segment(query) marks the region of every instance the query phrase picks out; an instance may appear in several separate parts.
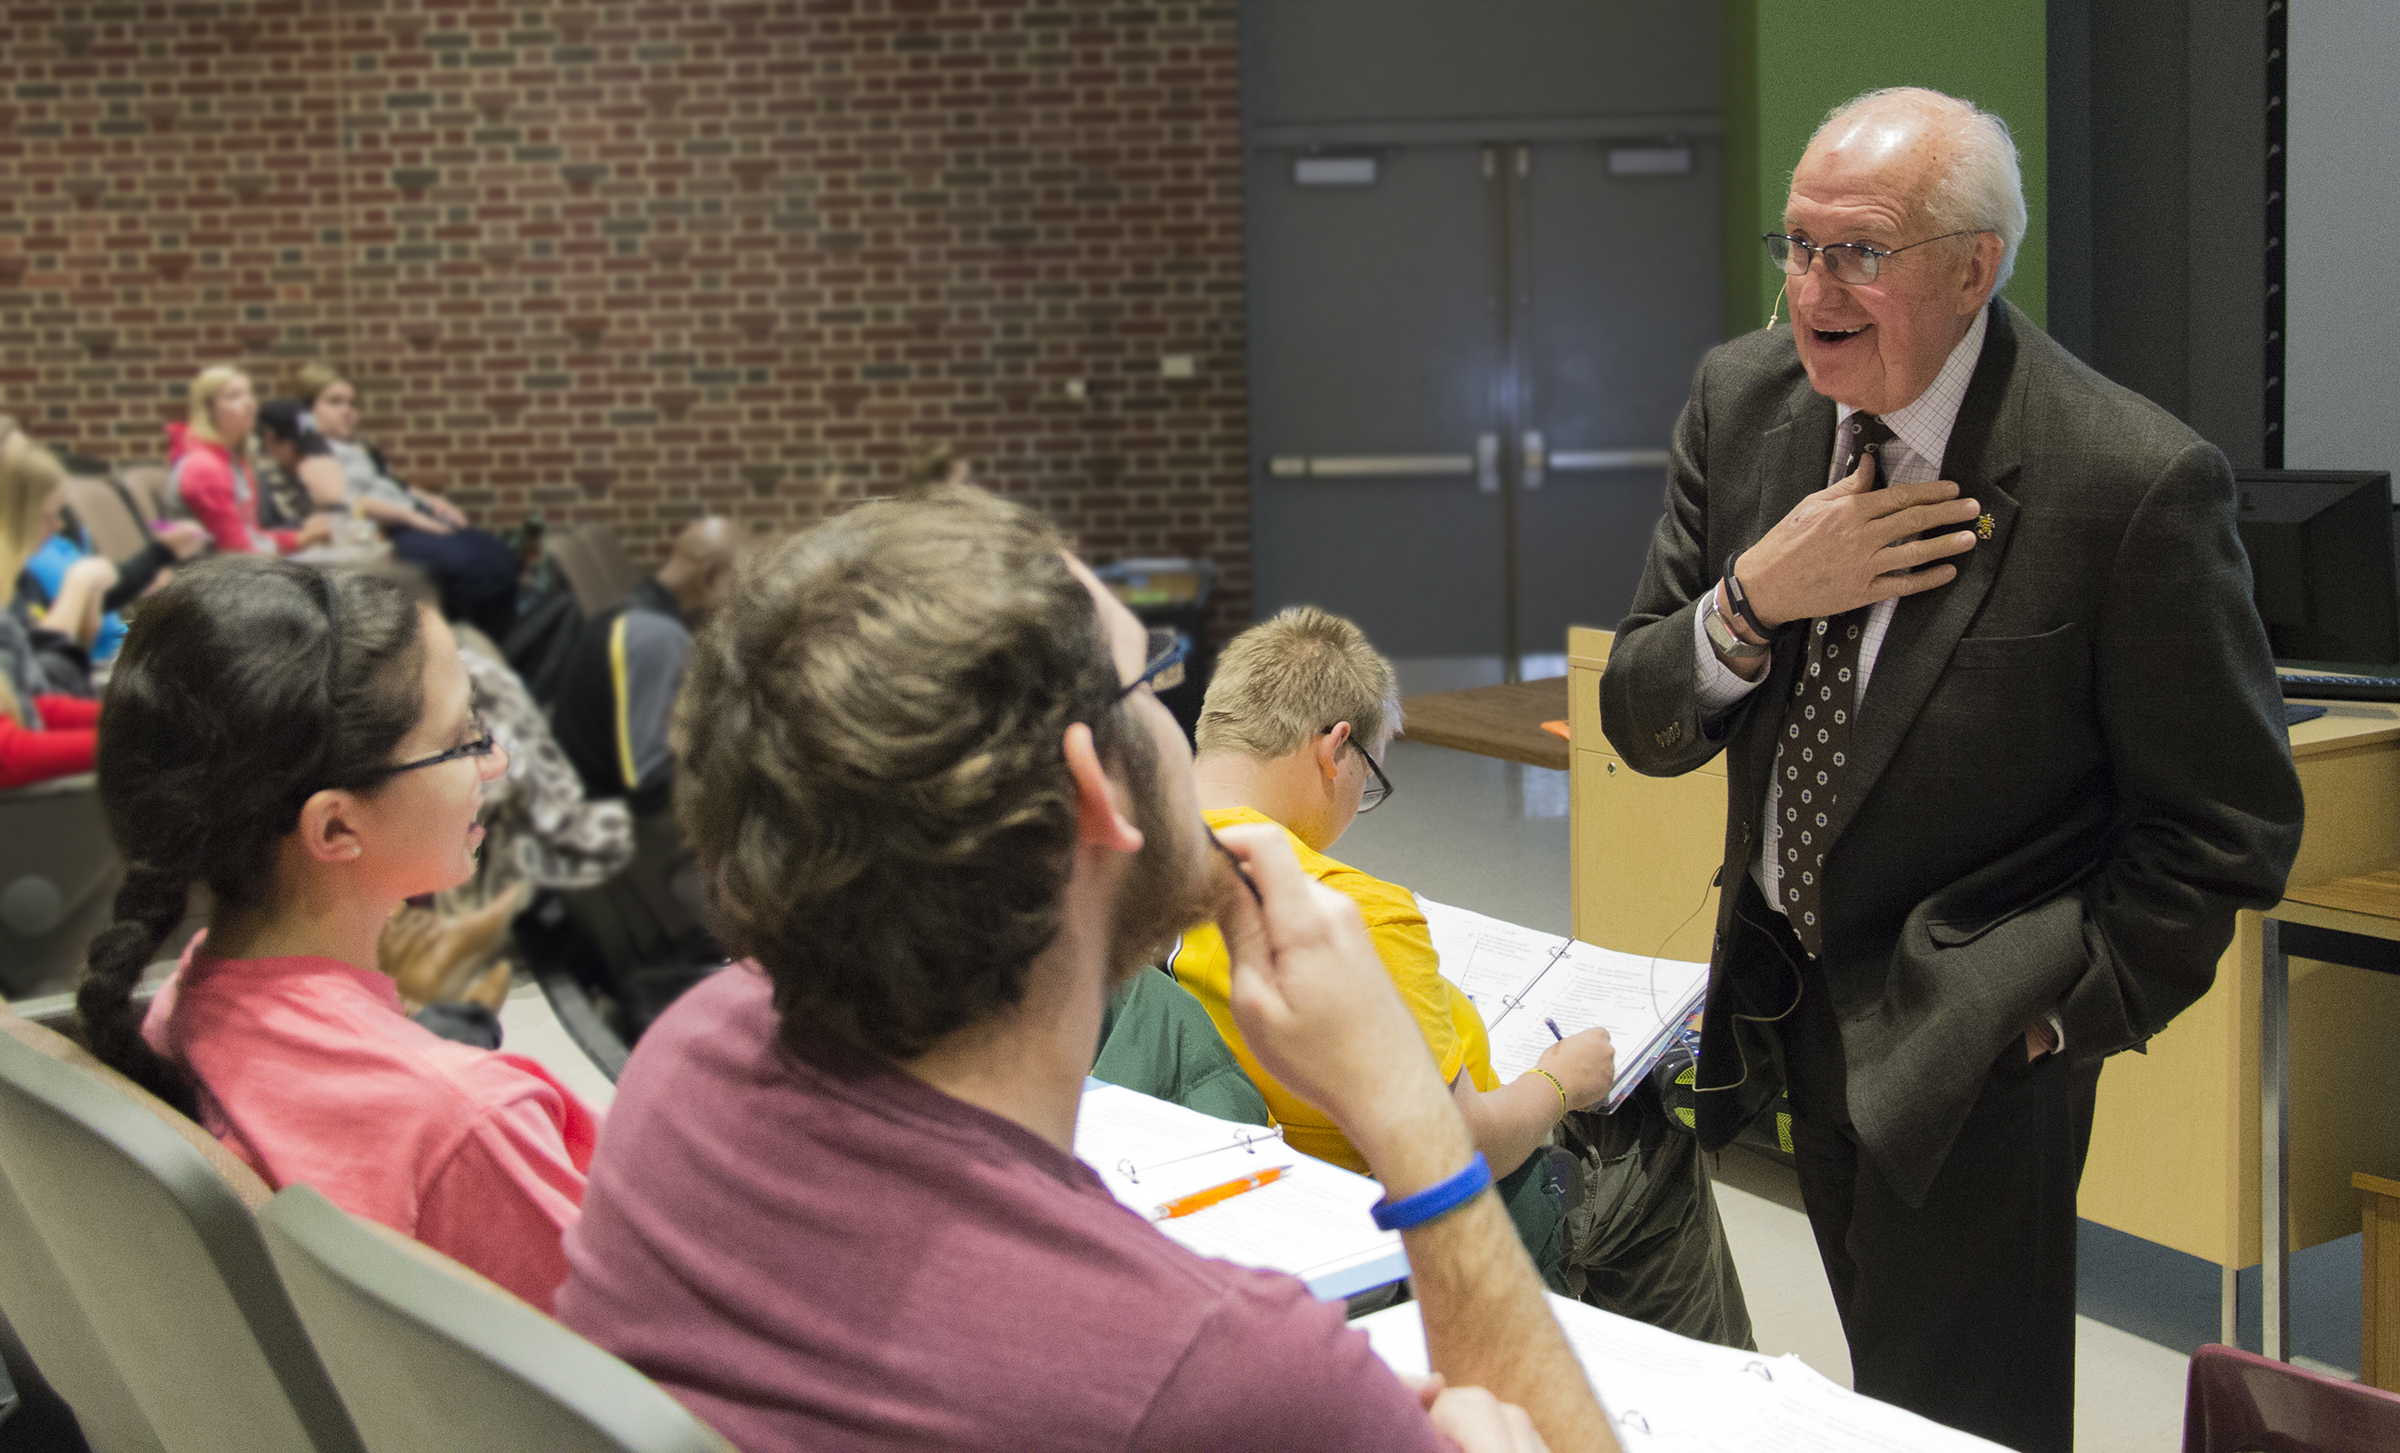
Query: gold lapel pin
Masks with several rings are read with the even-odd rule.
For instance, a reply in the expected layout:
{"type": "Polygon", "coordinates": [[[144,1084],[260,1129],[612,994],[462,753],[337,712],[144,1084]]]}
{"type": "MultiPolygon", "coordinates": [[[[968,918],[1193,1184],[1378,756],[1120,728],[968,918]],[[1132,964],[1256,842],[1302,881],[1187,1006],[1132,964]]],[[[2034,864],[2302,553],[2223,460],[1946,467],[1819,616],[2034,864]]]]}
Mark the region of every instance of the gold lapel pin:
{"type": "Polygon", "coordinates": [[[1995,522],[1993,516],[1987,512],[1979,516],[1975,523],[1975,529],[1979,538],[1987,540],[1993,537],[1995,529],[1995,522]]]}

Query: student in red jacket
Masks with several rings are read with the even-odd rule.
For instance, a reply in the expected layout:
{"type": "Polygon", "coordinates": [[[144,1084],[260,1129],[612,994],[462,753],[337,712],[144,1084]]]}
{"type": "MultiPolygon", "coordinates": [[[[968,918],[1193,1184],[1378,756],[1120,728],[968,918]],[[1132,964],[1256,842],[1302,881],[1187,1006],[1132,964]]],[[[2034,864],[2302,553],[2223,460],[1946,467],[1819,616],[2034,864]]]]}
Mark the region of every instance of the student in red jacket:
{"type": "Polygon", "coordinates": [[[471,684],[448,626],[390,579],[255,556],[197,564],[143,604],[113,672],[99,757],[101,798],[128,871],[110,927],[93,940],[77,1006],[92,1051],[196,1118],[275,1187],[308,1182],[342,1208],[415,1237],[545,1310],[566,1271],[560,1233],[577,1218],[599,1120],[532,1060],[444,1040],[406,1017],[395,980],[379,969],[382,928],[404,900],[457,886],[474,872],[484,788],[509,765],[474,709],[471,684]],[[184,912],[194,883],[209,888],[209,927],[144,1013],[130,993],[184,912]]]}
{"type": "Polygon", "coordinates": [[[311,515],[299,530],[267,530],[260,527],[258,483],[246,457],[247,443],[257,416],[257,403],[248,375],[230,365],[218,364],[203,370],[191,384],[189,422],[168,425],[170,490],[197,521],[207,529],[222,553],[287,554],[331,539],[331,521],[323,515],[311,515]]]}
{"type": "MultiPolygon", "coordinates": [[[[50,619],[12,591],[27,562],[50,534],[44,508],[65,479],[57,459],[19,430],[0,424],[0,585],[13,588],[0,613],[0,790],[93,770],[98,703],[89,699],[88,661],[71,637],[50,629],[50,619]]],[[[62,589],[59,614],[73,618],[96,612],[99,591],[114,583],[114,568],[98,560],[90,577],[72,577],[62,589]]]]}

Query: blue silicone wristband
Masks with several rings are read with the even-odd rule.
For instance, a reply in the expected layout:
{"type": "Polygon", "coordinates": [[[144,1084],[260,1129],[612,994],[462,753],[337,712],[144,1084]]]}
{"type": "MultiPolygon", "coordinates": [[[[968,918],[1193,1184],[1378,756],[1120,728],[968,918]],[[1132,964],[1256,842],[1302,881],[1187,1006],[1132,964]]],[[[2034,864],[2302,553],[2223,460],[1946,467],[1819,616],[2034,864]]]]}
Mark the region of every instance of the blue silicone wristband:
{"type": "Polygon", "coordinates": [[[1450,1178],[1395,1202],[1387,1197],[1372,1208],[1373,1220],[1380,1229],[1394,1231],[1411,1229],[1436,1219],[1466,1204],[1493,1184],[1487,1160],[1481,1152],[1476,1152],[1466,1166],[1450,1178]]]}

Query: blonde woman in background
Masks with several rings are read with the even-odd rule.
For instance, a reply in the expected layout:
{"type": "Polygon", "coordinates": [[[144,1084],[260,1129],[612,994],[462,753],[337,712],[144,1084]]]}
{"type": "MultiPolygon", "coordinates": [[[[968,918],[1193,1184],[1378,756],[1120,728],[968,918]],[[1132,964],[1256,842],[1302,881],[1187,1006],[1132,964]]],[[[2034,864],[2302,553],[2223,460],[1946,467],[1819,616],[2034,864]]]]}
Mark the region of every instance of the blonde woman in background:
{"type": "Polygon", "coordinates": [[[331,521],[323,515],[312,515],[296,530],[269,530],[261,527],[259,487],[247,457],[249,438],[258,412],[250,378],[235,366],[220,364],[205,369],[190,385],[188,422],[168,424],[170,493],[210,533],[220,551],[231,553],[287,554],[331,539],[331,521]]]}
{"type": "MultiPolygon", "coordinates": [[[[89,678],[80,667],[81,651],[64,635],[47,627],[48,618],[97,627],[100,599],[117,577],[106,561],[92,561],[93,569],[72,576],[47,615],[38,618],[28,602],[15,598],[0,616],[0,790],[93,770],[99,705],[89,698],[89,678]]],[[[0,420],[0,573],[0,579],[14,581],[50,532],[44,513],[65,475],[55,458],[12,424],[0,420]]]]}

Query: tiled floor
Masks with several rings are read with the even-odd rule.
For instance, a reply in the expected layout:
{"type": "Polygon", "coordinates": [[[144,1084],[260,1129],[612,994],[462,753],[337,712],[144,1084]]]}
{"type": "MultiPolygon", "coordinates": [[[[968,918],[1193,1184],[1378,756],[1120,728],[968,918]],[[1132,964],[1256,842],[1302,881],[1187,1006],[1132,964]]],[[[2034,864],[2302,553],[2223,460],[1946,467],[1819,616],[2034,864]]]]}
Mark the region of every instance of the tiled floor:
{"type": "MultiPolygon", "coordinates": [[[[1392,800],[1358,822],[1333,851],[1335,856],[1436,899],[1562,934],[1570,928],[1566,775],[1404,742],[1394,745],[1385,766],[1396,788],[1392,800]]],[[[2214,1337],[2215,1268],[2087,1225],[2083,1245],[2087,1311],[2099,1307],[2112,1321],[2078,1318],[2078,1448],[2093,1453],[2170,1453],[2179,1447],[2187,1347],[2214,1337]],[[2128,1326],[2176,1341],[2173,1347],[2123,1329],[2128,1326]],[[2174,1306],[2161,1288],[2172,1282],[2174,1306]]],[[[1720,1158],[1719,1199],[1762,1350],[1797,1353],[1821,1372],[1847,1384],[1849,1360],[1792,1175],[1785,1167],[1737,1148],[1720,1158]]],[[[2340,1243],[2310,1254],[2294,1272],[2302,1292],[2313,1265],[2327,1290],[2321,1321],[2340,1322],[2340,1243]]],[[[2355,1288],[2347,1312],[2355,1328],[2355,1288]]]]}

